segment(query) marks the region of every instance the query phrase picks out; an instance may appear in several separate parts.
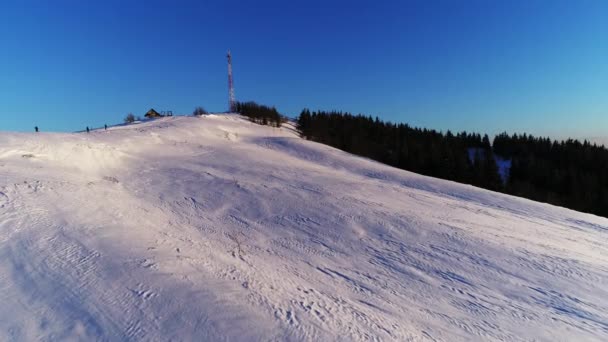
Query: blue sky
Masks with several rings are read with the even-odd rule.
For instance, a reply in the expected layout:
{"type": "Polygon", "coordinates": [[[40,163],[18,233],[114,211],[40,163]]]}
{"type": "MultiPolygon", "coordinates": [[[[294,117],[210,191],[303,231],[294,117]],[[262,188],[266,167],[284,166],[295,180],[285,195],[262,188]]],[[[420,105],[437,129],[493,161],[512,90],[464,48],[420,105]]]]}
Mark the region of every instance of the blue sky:
{"type": "Polygon", "coordinates": [[[304,106],[313,109],[338,109],[431,128],[497,133],[504,130],[556,136],[594,137],[608,135],[608,1],[542,1],[538,0],[516,1],[222,1],[53,1],[3,0],[0,5],[0,130],[32,130],[36,124],[46,131],[70,131],[120,122],[129,111],[141,116],[150,108],[188,114],[199,104],[211,111],[224,111],[227,105],[225,52],[229,47],[233,53],[236,95],[238,100],[253,100],[275,106],[284,113],[295,117],[304,106]]]}

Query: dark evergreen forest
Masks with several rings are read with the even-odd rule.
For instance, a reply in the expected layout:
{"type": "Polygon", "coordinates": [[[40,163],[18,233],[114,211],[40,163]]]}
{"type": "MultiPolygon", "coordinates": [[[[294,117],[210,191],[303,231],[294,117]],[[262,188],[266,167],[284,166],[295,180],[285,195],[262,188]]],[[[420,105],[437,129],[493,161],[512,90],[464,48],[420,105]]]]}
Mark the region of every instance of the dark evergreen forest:
{"type": "Polygon", "coordinates": [[[249,118],[253,122],[264,125],[268,125],[276,127],[280,127],[283,120],[283,116],[279,113],[275,107],[271,107],[264,105],[262,105],[252,101],[248,102],[237,102],[235,105],[235,111],[240,114],[249,118]]]}
{"type": "Polygon", "coordinates": [[[608,149],[589,142],[570,139],[565,141],[553,141],[548,138],[540,138],[529,135],[510,135],[503,133],[495,137],[493,145],[494,154],[512,159],[512,165],[509,179],[504,192],[518,196],[571,208],[580,211],[591,212],[608,218],[608,149]]]}
{"type": "Polygon", "coordinates": [[[461,132],[456,134],[412,127],[406,124],[381,121],[377,118],[334,111],[311,111],[305,108],[297,119],[298,128],[304,138],[329,145],[351,153],[370,158],[392,166],[422,174],[474,185],[484,188],[608,217],[608,150],[602,146],[576,140],[558,141],[526,135],[509,135],[505,133],[496,136],[491,144],[488,136],[475,133],[461,132]],[[511,161],[511,170],[506,180],[501,178],[496,162],[497,157],[511,161]]]}

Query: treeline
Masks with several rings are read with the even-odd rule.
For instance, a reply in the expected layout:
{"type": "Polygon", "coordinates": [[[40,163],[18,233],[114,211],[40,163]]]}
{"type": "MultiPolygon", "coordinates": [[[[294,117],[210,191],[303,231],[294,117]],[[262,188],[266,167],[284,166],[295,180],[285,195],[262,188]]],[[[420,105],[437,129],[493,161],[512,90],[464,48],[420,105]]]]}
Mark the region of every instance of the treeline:
{"type": "Polygon", "coordinates": [[[280,127],[283,121],[283,116],[277,111],[275,107],[271,107],[264,105],[257,104],[256,102],[251,101],[249,102],[237,102],[235,105],[235,111],[240,114],[249,118],[253,122],[264,125],[268,125],[276,127],[280,127]]]}
{"type": "Polygon", "coordinates": [[[553,141],[547,138],[539,138],[529,135],[510,135],[504,133],[496,136],[493,145],[495,154],[511,159],[512,163],[509,181],[506,186],[506,192],[519,196],[567,207],[580,211],[589,212],[608,217],[608,149],[586,141],[582,142],[571,139],[564,141],[553,141]]]}
{"type": "Polygon", "coordinates": [[[509,136],[505,134],[497,136],[492,145],[488,136],[474,133],[461,132],[456,134],[412,127],[406,124],[385,122],[377,118],[334,111],[311,111],[305,108],[297,119],[297,124],[302,136],[307,139],[327,144],[345,151],[373,159],[392,166],[422,174],[474,185],[495,191],[499,191],[602,215],[608,217],[608,179],[608,152],[605,148],[570,140],[560,143],[528,136],[509,136]],[[494,155],[512,161],[510,177],[502,180],[494,155]]]}
{"type": "Polygon", "coordinates": [[[494,190],[502,190],[502,184],[487,135],[483,136],[464,132],[454,134],[449,131],[444,133],[433,130],[414,128],[406,124],[397,124],[362,115],[353,115],[336,111],[328,112],[321,111],[315,112],[304,109],[297,120],[297,125],[303,137],[312,140],[330,145],[348,152],[367,157],[403,169],[435,177],[472,184],[494,190]]]}

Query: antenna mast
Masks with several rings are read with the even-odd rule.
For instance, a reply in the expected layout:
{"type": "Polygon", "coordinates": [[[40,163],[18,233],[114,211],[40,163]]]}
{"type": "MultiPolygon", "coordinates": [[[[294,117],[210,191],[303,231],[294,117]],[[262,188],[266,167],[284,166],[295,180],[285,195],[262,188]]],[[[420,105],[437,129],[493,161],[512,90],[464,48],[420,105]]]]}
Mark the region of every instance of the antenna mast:
{"type": "Polygon", "coordinates": [[[233,82],[232,69],[232,59],[230,50],[229,49],[227,54],[228,66],[228,77],[229,99],[229,112],[233,112],[237,109],[235,107],[236,102],[235,97],[233,82]]]}

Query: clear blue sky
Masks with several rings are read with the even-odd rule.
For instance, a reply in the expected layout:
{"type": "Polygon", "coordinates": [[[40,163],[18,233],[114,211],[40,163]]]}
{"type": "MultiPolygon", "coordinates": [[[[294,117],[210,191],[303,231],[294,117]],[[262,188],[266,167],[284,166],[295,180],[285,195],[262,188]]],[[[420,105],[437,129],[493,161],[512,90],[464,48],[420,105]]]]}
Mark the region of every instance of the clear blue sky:
{"type": "Polygon", "coordinates": [[[501,131],[524,131],[542,135],[587,137],[608,135],[608,0],[399,1],[53,1],[3,0],[0,4],[0,130],[32,130],[36,124],[46,131],[67,131],[120,122],[129,111],[141,116],[150,108],[188,114],[199,104],[211,111],[225,111],[227,104],[225,51],[229,48],[233,51],[236,98],[274,105],[284,113],[295,117],[303,107],[360,112],[428,128],[478,131],[492,134],[501,131]]]}

